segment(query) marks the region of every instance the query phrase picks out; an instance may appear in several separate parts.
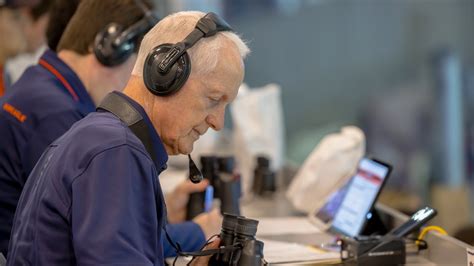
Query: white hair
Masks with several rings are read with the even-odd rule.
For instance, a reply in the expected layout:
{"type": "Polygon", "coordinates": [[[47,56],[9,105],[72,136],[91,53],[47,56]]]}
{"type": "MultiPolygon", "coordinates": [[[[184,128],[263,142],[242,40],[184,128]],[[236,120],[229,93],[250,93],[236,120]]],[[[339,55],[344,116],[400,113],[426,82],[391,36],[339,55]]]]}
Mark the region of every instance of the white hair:
{"type": "MultiPolygon", "coordinates": [[[[157,46],[166,43],[176,43],[182,41],[194,28],[199,19],[203,17],[205,13],[197,11],[186,11],[172,14],[164,18],[147,33],[142,40],[137,59],[132,74],[138,76],[142,76],[144,63],[149,52],[157,46]]],[[[219,51],[227,39],[236,45],[236,46],[243,60],[250,51],[248,47],[242,39],[236,33],[225,31],[219,32],[214,36],[200,39],[197,43],[187,50],[191,60],[193,74],[197,74],[204,75],[212,71],[217,66],[219,51]]]]}

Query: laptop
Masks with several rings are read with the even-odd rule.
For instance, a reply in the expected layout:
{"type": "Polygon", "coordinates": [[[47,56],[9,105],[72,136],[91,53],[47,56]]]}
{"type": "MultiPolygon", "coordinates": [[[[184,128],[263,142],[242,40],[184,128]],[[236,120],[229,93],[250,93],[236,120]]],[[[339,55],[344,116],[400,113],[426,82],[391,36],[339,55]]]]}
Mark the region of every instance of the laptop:
{"type": "Polygon", "coordinates": [[[364,228],[373,207],[385,183],[391,172],[392,168],[389,164],[376,159],[363,158],[359,163],[356,174],[341,188],[332,194],[321,208],[309,214],[309,220],[317,227],[322,230],[353,237],[359,235],[364,228]]]}

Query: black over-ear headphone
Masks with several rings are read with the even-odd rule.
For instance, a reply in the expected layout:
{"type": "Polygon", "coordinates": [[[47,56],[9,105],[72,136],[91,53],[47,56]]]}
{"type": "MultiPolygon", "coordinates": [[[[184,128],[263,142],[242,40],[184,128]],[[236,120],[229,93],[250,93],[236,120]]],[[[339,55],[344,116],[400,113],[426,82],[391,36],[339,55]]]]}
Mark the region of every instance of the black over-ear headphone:
{"type": "Polygon", "coordinates": [[[216,14],[211,12],[202,17],[197,23],[194,30],[182,41],[175,44],[162,44],[154,48],[148,55],[144,64],[143,76],[146,87],[155,95],[164,96],[170,95],[177,92],[185,83],[191,71],[191,62],[188,54],[186,51],[202,38],[214,36],[218,31],[232,31],[231,27],[221,18],[216,14]]]}
{"type": "Polygon", "coordinates": [[[94,53],[101,64],[109,67],[118,65],[124,62],[132,55],[136,48],[137,40],[143,36],[147,32],[158,22],[158,18],[154,16],[151,10],[146,7],[144,3],[139,0],[135,0],[136,5],[144,12],[143,18],[126,29],[121,25],[117,23],[109,23],[104,29],[97,33],[94,42],[94,53]]]}

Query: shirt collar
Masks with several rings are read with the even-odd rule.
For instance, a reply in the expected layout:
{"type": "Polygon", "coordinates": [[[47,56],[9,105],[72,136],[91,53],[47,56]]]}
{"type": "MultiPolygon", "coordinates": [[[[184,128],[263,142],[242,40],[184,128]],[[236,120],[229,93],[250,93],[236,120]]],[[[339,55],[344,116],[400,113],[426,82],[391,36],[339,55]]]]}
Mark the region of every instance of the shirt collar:
{"type": "Polygon", "coordinates": [[[64,92],[71,96],[74,101],[77,102],[80,110],[85,115],[95,110],[95,105],[87,91],[84,85],[80,79],[72,69],[63,61],[58,57],[56,53],[49,49],[47,49],[40,58],[39,63],[42,66],[58,79],[58,82],[62,85],[61,87],[64,92]]]}
{"type": "Polygon", "coordinates": [[[132,99],[126,95],[118,91],[114,91],[114,93],[120,96],[126,100],[139,112],[148,128],[150,135],[154,153],[155,153],[155,165],[160,173],[167,168],[168,155],[167,154],[163,144],[159,135],[156,131],[151,121],[142,106],[132,99]]]}

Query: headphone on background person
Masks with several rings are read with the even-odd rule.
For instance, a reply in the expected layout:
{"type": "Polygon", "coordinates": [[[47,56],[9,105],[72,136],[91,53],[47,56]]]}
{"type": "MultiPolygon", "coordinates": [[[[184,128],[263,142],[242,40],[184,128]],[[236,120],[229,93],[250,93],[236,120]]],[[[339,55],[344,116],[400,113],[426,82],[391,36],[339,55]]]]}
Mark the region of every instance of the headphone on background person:
{"type": "Polygon", "coordinates": [[[97,33],[94,42],[94,53],[99,62],[104,65],[110,67],[118,65],[124,62],[136,51],[137,41],[140,38],[152,28],[159,20],[153,13],[141,0],[134,0],[135,4],[142,10],[144,14],[143,18],[138,21],[127,28],[125,28],[121,25],[117,23],[109,23],[104,29],[97,33]]]}
{"type": "Polygon", "coordinates": [[[191,61],[187,51],[190,48],[201,39],[213,36],[218,32],[223,31],[233,31],[231,27],[221,18],[217,14],[210,12],[200,19],[191,33],[187,35],[183,41],[173,44],[167,43],[159,45],[150,51],[146,58],[144,65],[143,76],[144,82],[149,91],[158,96],[166,96],[171,95],[180,90],[190,75],[191,69],[191,61]]]}

